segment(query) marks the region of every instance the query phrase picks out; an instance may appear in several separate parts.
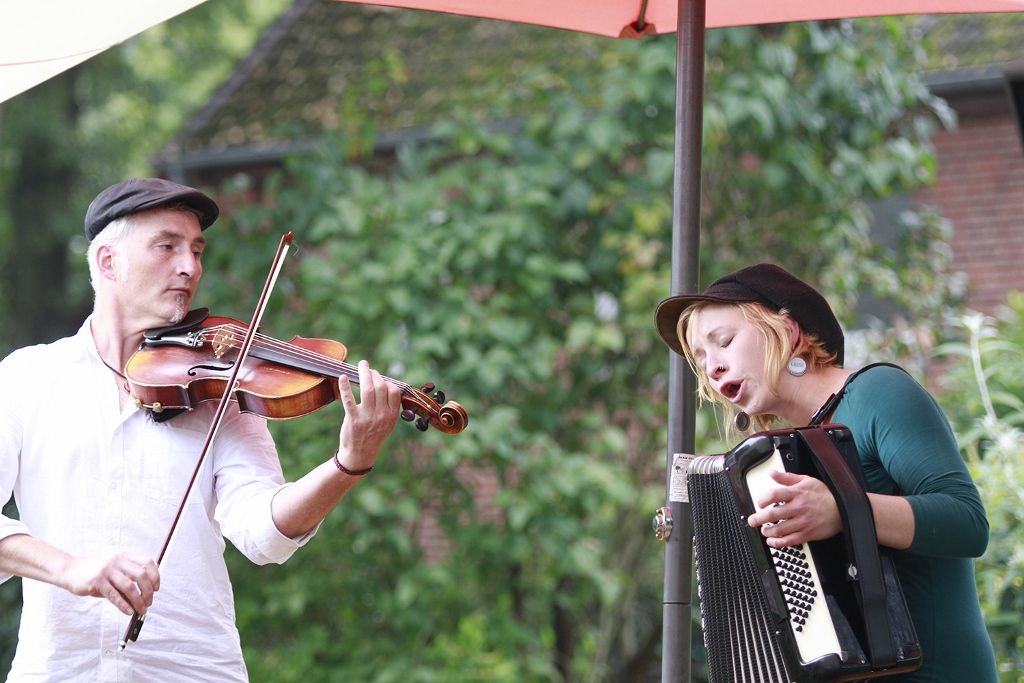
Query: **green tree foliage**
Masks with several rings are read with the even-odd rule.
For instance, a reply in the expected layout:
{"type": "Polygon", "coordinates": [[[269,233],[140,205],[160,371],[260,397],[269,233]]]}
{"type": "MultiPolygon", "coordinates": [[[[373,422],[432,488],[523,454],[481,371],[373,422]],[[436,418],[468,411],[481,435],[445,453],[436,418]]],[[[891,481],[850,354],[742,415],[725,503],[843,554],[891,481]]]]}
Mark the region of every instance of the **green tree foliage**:
{"type": "MultiPolygon", "coordinates": [[[[400,424],[379,464],[324,523],[315,539],[282,568],[256,568],[231,554],[240,628],[253,681],[637,681],[658,656],[662,561],[648,521],[664,497],[666,351],[653,330],[653,311],[669,284],[675,45],[669,36],[639,43],[609,43],[597,82],[575,82],[571,74],[524,73],[519,87],[488,90],[437,131],[444,144],[400,148],[393,169],[373,175],[359,165],[360,140],[328,137],[314,155],[296,159],[264,188],[266,203],[237,209],[210,233],[204,301],[218,313],[247,317],[281,233],[294,230],[297,248],[277,287],[263,331],[287,339],[296,334],[337,339],[392,378],[418,385],[431,381],[466,407],[471,420],[465,434],[449,436],[400,424]],[[531,116],[509,118],[526,100],[531,116]],[[489,123],[511,120],[518,126],[497,130],[489,123]]],[[[870,241],[866,201],[910,190],[934,173],[927,134],[944,113],[912,73],[921,50],[895,21],[870,21],[713,31],[709,34],[702,264],[705,282],[737,266],[774,259],[834,294],[837,310],[848,320],[858,296],[868,290],[898,298],[907,312],[934,311],[953,300],[934,217],[911,215],[905,248],[885,252],[870,241]]],[[[320,416],[273,425],[289,476],[298,476],[331,456],[341,407],[333,405],[320,416]]],[[[713,416],[700,413],[700,452],[721,451],[713,416]]]]}
{"type": "Polygon", "coordinates": [[[1024,524],[1024,492],[1021,487],[1024,476],[1024,435],[1021,431],[1024,413],[1024,295],[1016,291],[1009,295],[1007,305],[998,318],[991,318],[975,313],[960,317],[959,324],[963,340],[941,345],[936,352],[951,359],[952,365],[942,379],[948,390],[942,397],[943,408],[953,417],[959,442],[982,496],[990,521],[990,540],[987,552],[977,563],[979,590],[988,629],[995,645],[1002,681],[1018,683],[1024,680],[1024,550],[1024,537],[1021,532],[1024,524]]]}
{"type": "Polygon", "coordinates": [[[943,319],[942,313],[957,306],[957,282],[935,274],[948,272],[949,225],[930,209],[901,215],[902,234],[894,244],[871,241],[871,203],[910,193],[914,187],[932,180],[937,167],[928,138],[938,125],[954,125],[954,114],[930,93],[916,73],[906,74],[907,66],[924,60],[924,48],[907,35],[904,24],[893,20],[808,24],[801,39],[793,39],[794,26],[752,27],[709,33],[703,205],[702,274],[707,281],[748,264],[760,253],[818,284],[847,326],[855,321],[858,304],[865,296],[886,301],[899,315],[882,321],[884,332],[865,336],[871,350],[855,348],[853,356],[880,351],[920,369],[943,319]],[[920,116],[923,106],[933,116],[920,116]]]}

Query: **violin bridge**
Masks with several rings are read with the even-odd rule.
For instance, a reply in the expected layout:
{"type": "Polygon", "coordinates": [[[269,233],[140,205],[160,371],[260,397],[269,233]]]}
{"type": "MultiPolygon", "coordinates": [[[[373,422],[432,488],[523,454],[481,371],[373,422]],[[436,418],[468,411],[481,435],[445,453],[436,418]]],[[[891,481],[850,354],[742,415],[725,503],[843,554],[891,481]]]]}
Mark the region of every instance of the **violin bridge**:
{"type": "Polygon", "coordinates": [[[217,358],[222,358],[225,352],[229,349],[235,347],[235,335],[231,330],[221,326],[216,333],[211,343],[214,353],[217,358]]]}

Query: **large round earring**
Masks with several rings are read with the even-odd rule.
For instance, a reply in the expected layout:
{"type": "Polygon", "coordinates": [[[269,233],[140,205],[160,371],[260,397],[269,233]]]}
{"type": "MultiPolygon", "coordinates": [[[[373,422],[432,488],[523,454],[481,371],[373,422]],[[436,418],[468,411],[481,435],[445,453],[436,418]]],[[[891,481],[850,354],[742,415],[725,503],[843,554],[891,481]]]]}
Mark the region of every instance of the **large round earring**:
{"type": "Polygon", "coordinates": [[[750,427],[750,420],[749,415],[741,411],[734,416],[734,426],[739,431],[744,432],[750,427]]]}
{"type": "Polygon", "coordinates": [[[787,365],[787,371],[792,375],[798,377],[803,376],[807,370],[807,362],[802,358],[798,356],[791,359],[787,365]]]}

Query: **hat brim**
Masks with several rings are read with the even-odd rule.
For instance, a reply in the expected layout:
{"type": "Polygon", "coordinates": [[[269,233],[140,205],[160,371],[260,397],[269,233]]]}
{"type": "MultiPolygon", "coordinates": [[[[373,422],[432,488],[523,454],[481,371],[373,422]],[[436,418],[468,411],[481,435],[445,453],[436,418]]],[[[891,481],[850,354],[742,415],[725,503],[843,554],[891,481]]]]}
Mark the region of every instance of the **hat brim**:
{"type": "Polygon", "coordinates": [[[201,214],[197,217],[202,231],[211,226],[219,216],[219,206],[203,192],[190,188],[180,192],[169,194],[164,198],[144,204],[135,211],[141,211],[164,207],[169,205],[180,204],[187,206],[201,214]]]}
{"type": "Polygon", "coordinates": [[[690,295],[679,295],[665,299],[657,307],[655,316],[656,328],[662,340],[671,350],[681,356],[686,357],[677,334],[677,329],[679,317],[686,309],[695,304],[708,302],[721,303],[737,303],[745,301],[758,302],[754,296],[748,299],[739,299],[734,296],[720,296],[701,294],[694,294],[690,295]]]}

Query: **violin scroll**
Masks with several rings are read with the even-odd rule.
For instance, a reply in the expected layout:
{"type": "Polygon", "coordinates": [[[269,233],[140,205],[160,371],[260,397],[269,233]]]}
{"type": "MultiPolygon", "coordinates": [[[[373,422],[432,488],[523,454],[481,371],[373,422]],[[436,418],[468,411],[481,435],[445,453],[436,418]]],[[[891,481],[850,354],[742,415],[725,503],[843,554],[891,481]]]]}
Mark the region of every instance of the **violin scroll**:
{"type": "Polygon", "coordinates": [[[432,396],[427,393],[435,389],[434,383],[428,383],[418,390],[410,385],[402,385],[402,419],[408,422],[414,422],[420,431],[425,431],[431,426],[446,434],[453,435],[462,432],[468,423],[468,416],[464,408],[455,401],[445,402],[445,395],[441,390],[434,391],[432,396]]]}

